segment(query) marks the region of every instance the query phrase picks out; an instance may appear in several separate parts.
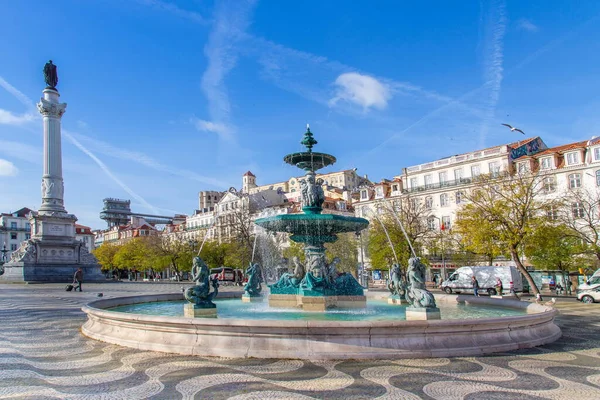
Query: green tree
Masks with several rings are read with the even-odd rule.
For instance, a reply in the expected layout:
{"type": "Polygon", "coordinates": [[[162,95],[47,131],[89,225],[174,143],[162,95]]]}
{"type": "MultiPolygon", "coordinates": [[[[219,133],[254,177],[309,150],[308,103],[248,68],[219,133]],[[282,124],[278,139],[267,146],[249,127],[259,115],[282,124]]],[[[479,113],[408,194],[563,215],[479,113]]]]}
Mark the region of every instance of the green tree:
{"type": "Polygon", "coordinates": [[[468,244],[482,241],[482,237],[487,234],[493,236],[496,244],[510,255],[517,268],[527,280],[534,294],[540,293],[537,286],[521,261],[521,256],[524,244],[531,237],[533,233],[543,225],[548,223],[546,212],[550,202],[541,202],[537,197],[542,185],[541,177],[535,174],[523,173],[525,174],[505,174],[498,176],[481,176],[477,183],[477,187],[466,194],[468,202],[457,214],[457,224],[464,224],[462,230],[464,243],[468,244]]]}
{"type": "Polygon", "coordinates": [[[352,232],[348,233],[343,233],[337,234],[338,240],[332,243],[328,243],[325,245],[326,249],[326,256],[329,262],[335,257],[339,257],[340,261],[337,268],[341,272],[347,272],[352,273],[355,277],[357,276],[358,258],[358,245],[356,235],[352,232]]]}
{"type": "Polygon", "coordinates": [[[466,250],[481,255],[485,257],[489,265],[492,265],[494,259],[499,256],[507,253],[500,245],[500,232],[496,230],[494,224],[485,217],[484,213],[474,212],[459,213],[453,227],[453,231],[462,238],[461,242],[466,250]]]}
{"type": "Polygon", "coordinates": [[[569,228],[561,224],[556,225],[550,224],[542,225],[532,233],[525,243],[524,250],[526,256],[537,269],[548,269],[571,270],[575,268],[576,262],[574,255],[581,251],[581,247],[578,240],[569,234],[569,228]]]}
{"type": "Polygon", "coordinates": [[[220,267],[226,265],[227,254],[229,246],[226,243],[220,244],[216,241],[206,241],[200,253],[200,256],[207,265],[211,268],[215,268],[220,267]]]}
{"type": "Polygon", "coordinates": [[[405,237],[396,221],[389,215],[382,214],[371,220],[367,237],[367,247],[373,269],[388,270],[392,264],[398,262],[404,267],[406,266],[411,253],[405,237]]]}
{"type": "Polygon", "coordinates": [[[284,257],[291,261],[295,257],[299,258],[300,262],[304,263],[305,261],[304,245],[293,241],[288,239],[288,246],[283,249],[283,257],[284,257]]]}
{"type": "Polygon", "coordinates": [[[119,249],[119,245],[111,244],[104,244],[99,247],[93,250],[92,252],[99,262],[103,271],[110,271],[116,268],[115,261],[115,256],[119,249]]]}

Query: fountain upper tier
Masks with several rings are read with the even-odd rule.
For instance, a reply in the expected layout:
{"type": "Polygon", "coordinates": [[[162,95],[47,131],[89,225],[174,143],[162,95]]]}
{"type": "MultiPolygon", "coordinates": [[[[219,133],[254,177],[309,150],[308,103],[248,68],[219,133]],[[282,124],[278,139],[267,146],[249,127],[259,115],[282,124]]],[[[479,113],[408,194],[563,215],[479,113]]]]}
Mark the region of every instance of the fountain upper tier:
{"type": "Polygon", "coordinates": [[[333,164],[336,162],[336,158],[329,154],[312,152],[312,147],[318,143],[314,138],[309,126],[307,124],[307,130],[301,143],[307,148],[307,152],[301,152],[289,154],[284,157],[284,162],[302,169],[306,171],[316,171],[325,167],[333,164]]]}

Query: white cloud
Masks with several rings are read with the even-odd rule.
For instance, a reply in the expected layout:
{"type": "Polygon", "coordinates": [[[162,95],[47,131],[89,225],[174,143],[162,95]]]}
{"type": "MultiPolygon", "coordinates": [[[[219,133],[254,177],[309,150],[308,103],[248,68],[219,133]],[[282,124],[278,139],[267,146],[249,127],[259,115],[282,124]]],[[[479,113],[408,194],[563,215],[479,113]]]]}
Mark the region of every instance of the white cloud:
{"type": "Polygon", "coordinates": [[[21,125],[33,121],[36,117],[32,114],[27,113],[18,115],[6,110],[0,109],[0,124],[13,125],[21,125]]]}
{"type": "Polygon", "coordinates": [[[537,32],[540,28],[529,20],[524,18],[522,18],[517,21],[517,27],[518,29],[527,31],[532,32],[537,32]]]}
{"type": "Polygon", "coordinates": [[[371,107],[381,109],[385,109],[391,96],[389,86],[370,76],[354,72],[340,74],[334,83],[337,87],[335,97],[329,101],[330,106],[334,106],[341,100],[361,106],[365,112],[371,107]]]}
{"type": "Polygon", "coordinates": [[[0,176],[15,176],[18,174],[18,170],[16,166],[11,162],[3,159],[0,159],[0,176]]]}
{"type": "Polygon", "coordinates": [[[222,138],[226,140],[232,140],[233,129],[223,123],[215,122],[208,121],[196,118],[191,118],[190,121],[199,131],[216,133],[222,138]]]}

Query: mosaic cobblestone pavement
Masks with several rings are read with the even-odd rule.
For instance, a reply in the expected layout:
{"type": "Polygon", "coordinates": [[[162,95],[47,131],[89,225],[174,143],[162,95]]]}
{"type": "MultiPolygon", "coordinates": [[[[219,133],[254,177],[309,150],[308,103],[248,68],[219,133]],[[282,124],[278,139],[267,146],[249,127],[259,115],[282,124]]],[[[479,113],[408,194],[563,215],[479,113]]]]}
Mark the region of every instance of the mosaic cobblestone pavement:
{"type": "Polygon", "coordinates": [[[556,342],[539,348],[481,357],[362,361],[262,360],[251,359],[243,360],[193,357],[141,351],[98,342],[82,336],[79,329],[86,319],[79,307],[96,298],[96,293],[101,291],[108,297],[154,292],[175,292],[180,286],[169,284],[113,283],[100,285],[85,285],[83,293],[64,292],[64,285],[0,285],[0,399],[329,399],[523,399],[600,399],[600,304],[584,305],[569,299],[558,299],[557,308],[562,312],[557,319],[564,336],[556,342]]]}

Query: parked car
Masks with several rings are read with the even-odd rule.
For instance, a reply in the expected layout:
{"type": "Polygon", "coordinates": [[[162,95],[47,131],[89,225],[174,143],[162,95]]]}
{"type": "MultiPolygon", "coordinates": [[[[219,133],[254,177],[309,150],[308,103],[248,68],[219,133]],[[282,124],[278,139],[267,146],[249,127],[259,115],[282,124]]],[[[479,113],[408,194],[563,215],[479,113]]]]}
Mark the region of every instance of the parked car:
{"type": "Polygon", "coordinates": [[[600,302],[600,285],[592,289],[579,289],[577,292],[577,298],[578,300],[583,302],[584,303],[588,303],[600,302]]]}
{"type": "Polygon", "coordinates": [[[219,268],[214,268],[210,270],[210,275],[211,279],[217,279],[221,283],[227,285],[232,284],[236,284],[240,285],[243,281],[244,277],[243,278],[243,273],[241,270],[227,267],[221,267],[219,268]]]}
{"type": "Polygon", "coordinates": [[[513,266],[465,266],[457,269],[447,280],[442,282],[440,286],[445,292],[449,294],[453,292],[459,293],[464,292],[468,293],[473,292],[471,279],[473,275],[478,279],[480,293],[487,291],[488,295],[493,295],[497,294],[496,287],[498,277],[502,282],[504,292],[509,292],[511,282],[513,283],[515,292],[523,292],[523,281],[520,272],[513,266]]]}

